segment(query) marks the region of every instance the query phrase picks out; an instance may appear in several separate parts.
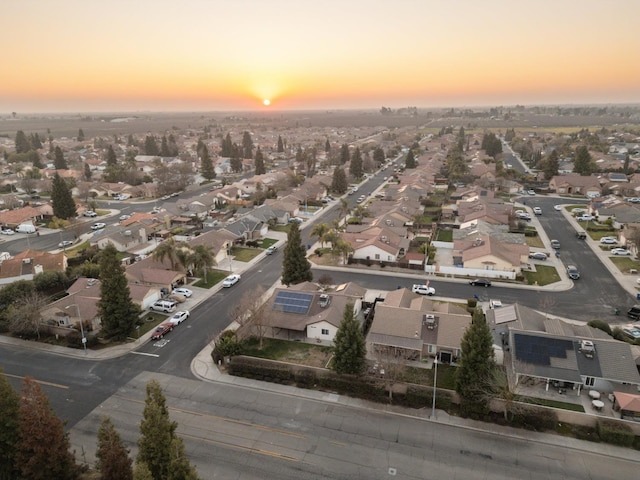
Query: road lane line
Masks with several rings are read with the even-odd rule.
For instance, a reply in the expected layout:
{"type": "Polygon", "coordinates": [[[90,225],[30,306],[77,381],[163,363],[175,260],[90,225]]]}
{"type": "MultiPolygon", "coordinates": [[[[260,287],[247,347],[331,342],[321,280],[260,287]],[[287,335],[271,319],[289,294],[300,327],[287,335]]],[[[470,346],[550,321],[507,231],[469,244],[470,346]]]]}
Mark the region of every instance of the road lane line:
{"type": "Polygon", "coordinates": [[[245,447],[240,445],[214,440],[209,439],[199,436],[192,435],[183,433],[179,433],[180,436],[190,438],[212,444],[223,446],[230,448],[237,449],[260,454],[277,458],[299,463],[301,461],[294,457],[267,450],[258,449],[250,447],[245,447]]]}
{"type": "MultiPolygon", "coordinates": [[[[30,377],[31,378],[37,383],[43,385],[49,386],[62,389],[68,389],[71,387],[64,385],[58,384],[40,380],[30,377]]],[[[23,379],[27,377],[22,376],[14,375],[6,373],[3,373],[3,375],[9,377],[19,379],[23,379]]]]}
{"type": "Polygon", "coordinates": [[[132,351],[128,353],[139,355],[141,355],[153,357],[159,357],[159,355],[157,354],[148,353],[142,352],[132,351]]]}

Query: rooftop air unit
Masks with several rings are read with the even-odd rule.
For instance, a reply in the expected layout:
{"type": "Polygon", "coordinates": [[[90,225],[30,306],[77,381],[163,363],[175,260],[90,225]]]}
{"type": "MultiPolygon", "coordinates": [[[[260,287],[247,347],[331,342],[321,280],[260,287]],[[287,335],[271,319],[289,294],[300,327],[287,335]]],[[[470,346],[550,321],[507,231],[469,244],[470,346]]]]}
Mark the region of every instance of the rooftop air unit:
{"type": "Polygon", "coordinates": [[[319,303],[320,307],[325,308],[329,305],[330,301],[330,296],[326,294],[321,294],[320,296],[319,303]]]}
{"type": "Polygon", "coordinates": [[[436,320],[435,315],[431,314],[425,314],[424,316],[423,323],[427,328],[433,330],[436,326],[436,320]]]}
{"type": "Polygon", "coordinates": [[[588,340],[581,340],[580,343],[580,351],[588,358],[593,358],[595,352],[595,348],[593,342],[588,340]]]}

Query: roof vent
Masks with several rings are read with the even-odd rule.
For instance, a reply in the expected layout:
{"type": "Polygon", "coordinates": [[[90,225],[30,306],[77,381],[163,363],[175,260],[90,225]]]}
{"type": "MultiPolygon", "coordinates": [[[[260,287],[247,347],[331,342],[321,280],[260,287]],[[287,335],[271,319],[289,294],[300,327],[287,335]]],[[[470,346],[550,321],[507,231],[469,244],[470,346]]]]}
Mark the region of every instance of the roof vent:
{"type": "Polygon", "coordinates": [[[326,294],[321,294],[320,297],[319,303],[320,307],[325,308],[330,304],[330,296],[326,294]]]}
{"type": "Polygon", "coordinates": [[[431,314],[425,314],[423,319],[423,323],[427,328],[433,330],[436,326],[436,320],[435,315],[431,314]]]}
{"type": "Polygon", "coordinates": [[[586,340],[581,340],[580,342],[580,346],[579,350],[588,358],[593,358],[595,351],[595,347],[592,341],[586,340]]]}
{"type": "Polygon", "coordinates": [[[24,264],[30,264],[31,262],[31,258],[24,258],[23,261],[24,264]]]}

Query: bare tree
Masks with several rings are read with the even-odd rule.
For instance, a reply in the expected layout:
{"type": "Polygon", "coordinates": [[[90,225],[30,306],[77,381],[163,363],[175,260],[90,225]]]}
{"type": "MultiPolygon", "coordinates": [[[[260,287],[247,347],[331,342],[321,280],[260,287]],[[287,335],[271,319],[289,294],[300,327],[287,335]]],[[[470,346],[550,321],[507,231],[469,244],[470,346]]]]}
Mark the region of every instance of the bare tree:
{"type": "Polygon", "coordinates": [[[41,310],[47,303],[45,298],[38,292],[34,291],[20,299],[15,305],[13,312],[10,316],[10,330],[14,333],[21,335],[35,335],[40,340],[41,319],[41,310]]]}
{"type": "Polygon", "coordinates": [[[263,348],[263,340],[269,325],[269,318],[264,297],[265,292],[262,287],[258,287],[257,289],[251,292],[247,292],[236,305],[229,310],[229,316],[240,326],[237,330],[237,334],[239,338],[251,336],[256,336],[259,341],[259,349],[263,348]]]}
{"type": "Polygon", "coordinates": [[[376,370],[384,381],[390,402],[393,398],[393,390],[395,386],[401,379],[407,363],[412,354],[410,350],[391,346],[375,345],[375,356],[378,367],[376,370]]]}

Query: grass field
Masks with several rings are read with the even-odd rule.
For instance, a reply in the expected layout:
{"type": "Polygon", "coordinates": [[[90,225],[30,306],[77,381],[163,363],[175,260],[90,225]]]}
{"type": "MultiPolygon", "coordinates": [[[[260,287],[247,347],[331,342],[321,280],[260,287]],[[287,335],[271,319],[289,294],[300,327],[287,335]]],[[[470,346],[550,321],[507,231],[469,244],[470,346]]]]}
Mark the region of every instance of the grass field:
{"type": "Polygon", "coordinates": [[[629,257],[615,256],[617,257],[611,257],[611,260],[617,267],[622,273],[629,273],[630,270],[633,269],[640,271],[640,261],[633,259],[629,257]]]}
{"type": "Polygon", "coordinates": [[[204,288],[211,288],[228,276],[231,273],[227,271],[215,270],[210,270],[207,276],[207,281],[205,282],[203,278],[193,284],[194,286],[204,288]]]}
{"type": "Polygon", "coordinates": [[[542,286],[560,281],[560,277],[555,267],[551,266],[540,265],[536,265],[536,272],[523,272],[528,285],[535,285],[537,281],[537,285],[542,286]]]}

